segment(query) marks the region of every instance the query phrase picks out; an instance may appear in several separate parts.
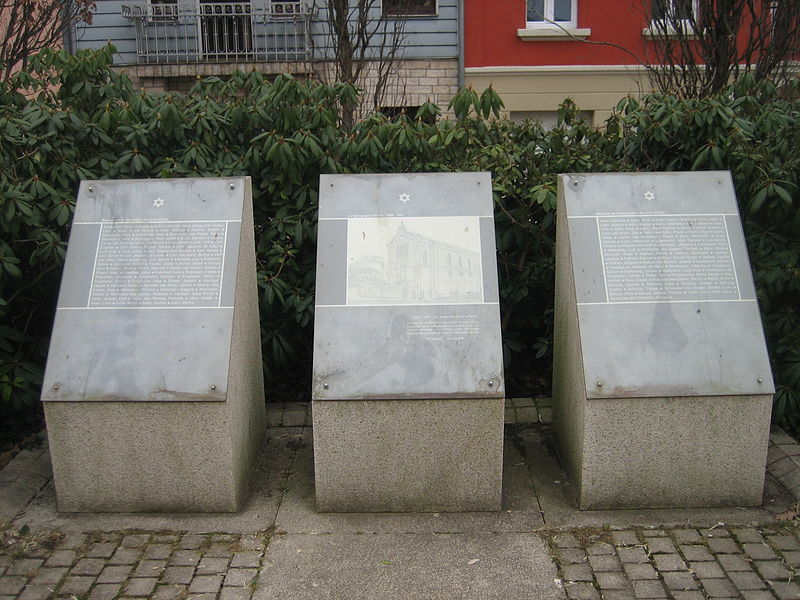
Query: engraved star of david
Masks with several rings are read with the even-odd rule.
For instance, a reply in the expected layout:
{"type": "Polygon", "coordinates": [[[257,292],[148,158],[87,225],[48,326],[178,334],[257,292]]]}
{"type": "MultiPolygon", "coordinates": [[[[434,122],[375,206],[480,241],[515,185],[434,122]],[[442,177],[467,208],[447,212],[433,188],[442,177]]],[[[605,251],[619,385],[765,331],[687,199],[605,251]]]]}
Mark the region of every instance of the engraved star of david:
{"type": "Polygon", "coordinates": [[[655,193],[652,191],[648,191],[644,194],[644,198],[649,201],[650,201],[654,200],[655,196],[655,193]]]}
{"type": "Polygon", "coordinates": [[[164,205],[164,201],[162,198],[158,197],[153,202],[153,206],[156,207],[160,208],[161,207],[164,205]]]}
{"type": "Polygon", "coordinates": [[[406,193],[403,193],[399,195],[399,201],[403,203],[406,203],[410,201],[410,195],[406,193]]]}

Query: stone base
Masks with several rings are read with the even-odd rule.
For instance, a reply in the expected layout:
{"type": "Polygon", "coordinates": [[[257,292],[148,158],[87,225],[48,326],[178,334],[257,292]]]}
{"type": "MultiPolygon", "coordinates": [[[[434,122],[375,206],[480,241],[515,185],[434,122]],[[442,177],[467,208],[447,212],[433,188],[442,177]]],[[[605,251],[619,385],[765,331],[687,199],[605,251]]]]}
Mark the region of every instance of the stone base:
{"type": "Polygon", "coordinates": [[[316,401],[312,402],[316,499],[317,509],[322,512],[397,512],[498,511],[501,507],[504,399],[358,401],[316,401]]]}
{"type": "MultiPolygon", "coordinates": [[[[237,510],[246,494],[248,481],[263,443],[265,432],[262,407],[260,418],[256,405],[250,413],[249,426],[240,426],[246,407],[216,402],[46,402],[45,409],[59,512],[232,512],[237,510]]],[[[263,406],[263,397],[254,400],[263,406]]]]}
{"type": "Polygon", "coordinates": [[[576,490],[580,509],[740,506],[757,506],[762,502],[772,396],[764,396],[607,399],[576,400],[583,406],[575,406],[576,401],[556,404],[554,417],[559,453],[569,467],[570,479],[576,490]],[[580,428],[571,427],[563,422],[579,416],[580,428]]]}

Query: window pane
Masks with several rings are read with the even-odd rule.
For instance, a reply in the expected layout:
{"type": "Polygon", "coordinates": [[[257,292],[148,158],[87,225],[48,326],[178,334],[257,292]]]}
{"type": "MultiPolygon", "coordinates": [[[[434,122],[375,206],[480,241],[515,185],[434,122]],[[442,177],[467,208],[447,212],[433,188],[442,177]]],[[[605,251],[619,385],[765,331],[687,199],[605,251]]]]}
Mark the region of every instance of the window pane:
{"type": "Polygon", "coordinates": [[[554,0],[554,21],[564,21],[568,22],[571,21],[572,15],[571,14],[572,0],[554,0]]]}
{"type": "Polygon", "coordinates": [[[436,15],[436,0],[383,0],[382,4],[383,8],[383,13],[389,15],[436,15]]]}
{"type": "Polygon", "coordinates": [[[544,11],[544,0],[527,0],[527,21],[543,21],[545,16],[544,11]]]}
{"type": "Polygon", "coordinates": [[[668,8],[670,4],[670,0],[653,0],[653,20],[661,20],[668,16],[668,8]]]}

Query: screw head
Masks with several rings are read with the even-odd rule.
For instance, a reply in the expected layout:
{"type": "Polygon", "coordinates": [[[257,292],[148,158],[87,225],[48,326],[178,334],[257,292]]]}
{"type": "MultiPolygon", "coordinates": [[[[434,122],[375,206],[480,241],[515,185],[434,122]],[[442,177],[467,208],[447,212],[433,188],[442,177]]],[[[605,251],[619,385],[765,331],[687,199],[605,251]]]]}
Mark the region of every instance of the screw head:
{"type": "Polygon", "coordinates": [[[87,189],[90,193],[94,191],[94,190],[93,186],[89,185],[87,189]]]}
{"type": "Polygon", "coordinates": [[[322,384],[323,389],[327,389],[329,388],[329,384],[326,382],[322,384]]]}
{"type": "Polygon", "coordinates": [[[211,384],[213,385],[210,386],[211,391],[217,390],[216,389],[216,385],[211,384]]]}
{"type": "Polygon", "coordinates": [[[52,387],[53,390],[56,391],[59,389],[59,385],[58,384],[54,384],[52,387]]]}
{"type": "Polygon", "coordinates": [[[758,378],[757,379],[758,383],[762,383],[763,381],[764,380],[760,377],[758,378]]]}
{"type": "Polygon", "coordinates": [[[603,382],[601,381],[597,381],[596,385],[598,388],[602,388],[603,386],[603,382]]]}
{"type": "Polygon", "coordinates": [[[489,380],[487,383],[488,387],[493,387],[495,383],[493,380],[489,380]]]}
{"type": "Polygon", "coordinates": [[[235,185],[234,184],[230,184],[229,187],[230,190],[234,190],[235,189],[235,185]]]}

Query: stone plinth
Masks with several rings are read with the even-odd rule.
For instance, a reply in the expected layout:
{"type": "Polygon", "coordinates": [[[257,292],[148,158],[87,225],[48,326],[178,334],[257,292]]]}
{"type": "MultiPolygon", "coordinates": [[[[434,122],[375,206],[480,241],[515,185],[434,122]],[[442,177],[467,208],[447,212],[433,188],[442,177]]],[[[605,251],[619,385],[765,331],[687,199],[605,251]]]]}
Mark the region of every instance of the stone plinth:
{"type": "Polygon", "coordinates": [[[315,478],[317,509],[322,512],[375,512],[494,511],[500,509],[502,482],[503,413],[505,401],[499,399],[363,401],[316,401],[312,402],[314,433],[315,478]]]}
{"type": "Polygon", "coordinates": [[[266,433],[255,262],[250,178],[82,182],[75,214],[43,388],[44,403],[59,511],[71,512],[202,511],[236,511],[241,504],[266,433]]]}
{"type": "Polygon", "coordinates": [[[743,236],[729,173],[560,175],[557,232],[553,405],[553,427],[559,453],[583,509],[724,506],[751,506],[761,504],[763,488],[773,385],[743,236]]]}

